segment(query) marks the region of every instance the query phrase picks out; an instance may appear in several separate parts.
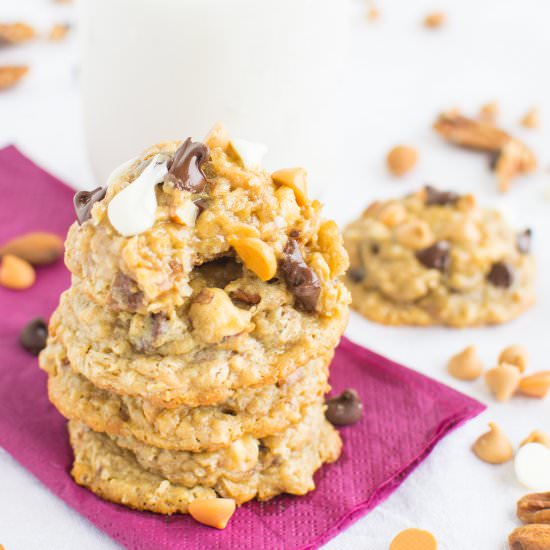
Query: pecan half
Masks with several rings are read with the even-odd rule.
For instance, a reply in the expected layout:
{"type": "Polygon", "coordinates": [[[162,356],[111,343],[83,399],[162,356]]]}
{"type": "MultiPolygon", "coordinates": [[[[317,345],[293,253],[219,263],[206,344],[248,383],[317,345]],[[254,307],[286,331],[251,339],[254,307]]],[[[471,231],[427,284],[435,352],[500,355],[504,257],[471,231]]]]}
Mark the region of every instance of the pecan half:
{"type": "Polygon", "coordinates": [[[548,550],[550,547],[550,526],[542,524],[531,524],[515,529],[509,536],[509,544],[510,550],[548,550]]]}
{"type": "Polygon", "coordinates": [[[4,90],[12,87],[16,85],[25,75],[29,69],[27,66],[0,66],[0,90],[4,90]]]}
{"type": "Polygon", "coordinates": [[[494,167],[499,187],[503,193],[509,190],[511,180],[518,175],[530,172],[536,168],[537,164],[536,156],[526,145],[503,130],[488,122],[471,119],[463,116],[456,111],[440,114],[434,125],[434,129],[446,140],[458,146],[488,153],[495,158],[494,167]]]}
{"type": "Polygon", "coordinates": [[[519,519],[525,523],[546,523],[550,524],[550,492],[538,493],[527,494],[518,501],[517,506],[517,515],[519,519]]]}

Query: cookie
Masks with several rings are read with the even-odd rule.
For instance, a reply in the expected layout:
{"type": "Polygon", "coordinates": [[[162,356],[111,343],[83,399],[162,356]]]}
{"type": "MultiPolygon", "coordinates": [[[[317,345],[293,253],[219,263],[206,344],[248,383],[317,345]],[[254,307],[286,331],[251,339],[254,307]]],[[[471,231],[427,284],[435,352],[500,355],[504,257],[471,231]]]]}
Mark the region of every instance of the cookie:
{"type": "Polygon", "coordinates": [[[271,265],[266,274],[288,261],[291,254],[289,244],[296,243],[306,269],[311,269],[313,280],[306,284],[319,295],[305,304],[302,289],[293,295],[296,305],[322,315],[330,315],[335,308],[339,309],[343,297],[338,279],[345,271],[348,260],[335,224],[320,217],[321,206],[316,200],[310,200],[304,192],[280,183],[264,171],[245,167],[228,144],[213,143],[200,169],[205,179],[192,187],[170,174],[157,177],[161,184],[156,187],[156,205],[152,227],[130,227],[138,234],[124,235],[113,226],[111,203],[155,163],[174,166],[181,151],[181,142],[168,142],[153,147],[115,174],[104,196],[90,207],[89,201],[85,206],[88,217],[70,228],[66,244],[66,263],[71,272],[81,281],[90,299],[116,309],[140,313],[167,311],[185,304],[192,291],[190,280],[194,268],[225,256],[235,257],[253,271],[261,273],[262,261],[271,265]]]}
{"type": "Polygon", "coordinates": [[[345,281],[352,294],[352,307],[370,320],[391,325],[444,325],[462,327],[502,323],[517,317],[534,303],[534,261],[529,249],[531,234],[529,230],[519,232],[510,227],[499,212],[479,207],[472,195],[460,196],[452,192],[442,192],[426,186],[418,192],[400,199],[373,203],[360,218],[349,225],[344,232],[345,245],[350,255],[351,265],[345,281]]]}
{"type": "Polygon", "coordinates": [[[97,387],[125,395],[143,398],[161,407],[198,406],[219,403],[232,397],[241,388],[277,383],[314,358],[332,353],[340,338],[348,318],[348,309],[343,294],[341,306],[331,317],[305,313],[294,308],[293,297],[283,281],[262,282],[253,273],[242,274],[240,264],[230,260],[208,266],[209,275],[203,275],[206,267],[197,270],[191,283],[194,291],[187,304],[167,314],[145,314],[114,311],[88,300],[78,282],[62,296],[60,303],[50,322],[50,343],[41,360],[47,369],[48,357],[57,345],[64,348],[73,369],[87,378],[97,387]]]}
{"type": "Polygon", "coordinates": [[[217,495],[235,499],[239,504],[255,498],[266,500],[282,493],[302,495],[314,489],[313,473],[325,462],[337,460],[341,450],[341,443],[338,433],[322,418],[322,424],[303,437],[293,434],[301,448],[292,448],[292,438],[285,435],[260,441],[247,439],[212,457],[202,453],[200,457],[189,458],[190,453],[146,449],[126,438],[114,438],[88,429],[83,423],[69,421],[69,430],[75,457],[72,474],[76,482],[87,487],[103,498],[135,508],[165,514],[186,513],[188,504],[196,498],[209,498],[217,495]],[[202,482],[212,484],[213,488],[196,484],[202,482]]]}
{"type": "Polygon", "coordinates": [[[329,389],[327,382],[329,357],[313,360],[293,373],[289,378],[279,384],[237,391],[234,397],[218,405],[193,408],[183,407],[172,409],[159,408],[142,399],[123,396],[97,388],[85,378],[72,370],[65,356],[61,354],[48,364],[49,378],[48,382],[49,398],[59,411],[68,419],[81,421],[94,430],[120,436],[130,437],[149,445],[172,450],[193,451],[217,450],[246,435],[258,439],[284,430],[301,419],[307,406],[320,399],[329,389]]]}

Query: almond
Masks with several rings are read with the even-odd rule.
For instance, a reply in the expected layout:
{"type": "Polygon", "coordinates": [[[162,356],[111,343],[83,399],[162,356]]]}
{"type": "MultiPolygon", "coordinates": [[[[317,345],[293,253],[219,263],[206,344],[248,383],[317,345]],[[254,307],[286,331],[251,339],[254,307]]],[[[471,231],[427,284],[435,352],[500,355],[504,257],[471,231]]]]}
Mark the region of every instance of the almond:
{"type": "Polygon", "coordinates": [[[46,232],[32,232],[13,239],[4,245],[0,247],[0,257],[9,254],[14,255],[34,265],[43,265],[51,263],[57,260],[63,253],[63,240],[57,235],[46,232]]]}

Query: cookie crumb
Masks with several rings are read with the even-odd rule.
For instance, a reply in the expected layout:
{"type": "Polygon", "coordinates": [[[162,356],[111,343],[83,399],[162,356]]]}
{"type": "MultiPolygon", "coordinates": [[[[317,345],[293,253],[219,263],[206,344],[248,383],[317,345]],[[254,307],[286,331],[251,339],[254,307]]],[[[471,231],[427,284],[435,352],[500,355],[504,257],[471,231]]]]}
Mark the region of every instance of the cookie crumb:
{"type": "Polygon", "coordinates": [[[434,12],[429,14],[424,18],[423,23],[426,28],[433,29],[437,29],[442,27],[446,21],[446,14],[443,12],[434,12]]]}
{"type": "Polygon", "coordinates": [[[403,145],[399,145],[392,148],[387,155],[387,159],[386,160],[389,171],[396,176],[402,176],[411,171],[416,166],[418,159],[418,154],[417,150],[409,146],[403,145]]]}
{"type": "Polygon", "coordinates": [[[484,104],[480,108],[478,118],[482,121],[492,123],[494,124],[499,114],[499,106],[496,101],[492,101],[484,104]]]}
{"type": "Polygon", "coordinates": [[[520,125],[525,128],[530,129],[536,129],[540,128],[540,118],[539,111],[537,107],[533,107],[527,111],[520,121],[520,125]]]}

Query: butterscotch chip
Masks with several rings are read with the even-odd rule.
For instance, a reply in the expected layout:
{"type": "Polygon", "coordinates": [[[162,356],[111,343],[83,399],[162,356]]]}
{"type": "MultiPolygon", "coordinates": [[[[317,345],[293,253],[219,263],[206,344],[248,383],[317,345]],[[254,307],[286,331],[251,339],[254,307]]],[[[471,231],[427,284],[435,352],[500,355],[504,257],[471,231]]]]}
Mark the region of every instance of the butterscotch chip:
{"type": "Polygon", "coordinates": [[[513,455],[513,448],[509,440],[496,423],[489,423],[490,430],[477,439],[473,446],[473,451],[482,461],[493,464],[502,464],[512,459],[513,455]]]}
{"type": "Polygon", "coordinates": [[[191,502],[188,507],[189,514],[197,521],[203,524],[219,529],[224,529],[235,511],[236,505],[234,499],[222,498],[215,498],[213,499],[198,499],[191,502]]]}
{"type": "Polygon", "coordinates": [[[437,550],[437,542],[434,536],[429,532],[415,528],[411,528],[400,532],[391,542],[389,550],[437,550]]]}
{"type": "Polygon", "coordinates": [[[50,30],[48,37],[50,41],[59,41],[63,40],[66,36],[70,29],[70,24],[54,24],[50,30]]]}
{"type": "Polygon", "coordinates": [[[368,11],[367,14],[367,19],[372,22],[377,21],[380,17],[380,10],[375,6],[371,6],[368,11]]]}
{"type": "Polygon", "coordinates": [[[550,371],[542,371],[520,379],[519,388],[522,394],[532,397],[541,398],[545,397],[550,389],[550,371]]]}
{"type": "Polygon", "coordinates": [[[10,289],[21,290],[28,288],[34,284],[36,277],[33,267],[26,261],[10,254],[5,254],[2,259],[2,262],[0,266],[0,285],[10,289]]]}
{"type": "Polygon", "coordinates": [[[532,129],[536,129],[540,127],[540,117],[538,108],[533,107],[524,115],[520,121],[520,124],[525,128],[532,129]]]}
{"type": "Polygon", "coordinates": [[[503,363],[488,371],[485,376],[485,380],[487,385],[493,394],[497,401],[503,402],[509,400],[518,388],[520,378],[520,374],[518,370],[514,365],[510,365],[506,363],[503,363]]]}
{"type": "Polygon", "coordinates": [[[401,176],[411,171],[417,163],[418,159],[418,152],[412,147],[404,145],[398,145],[391,149],[388,154],[386,159],[388,168],[391,173],[396,176],[401,176]]]}
{"type": "Polygon", "coordinates": [[[36,34],[32,26],[22,23],[13,23],[11,24],[0,24],[0,46],[5,45],[22,43],[33,39],[36,34]]]}
{"type": "Polygon", "coordinates": [[[307,203],[307,173],[305,169],[299,167],[297,168],[283,169],[273,172],[271,176],[275,184],[286,186],[290,188],[294,191],[297,203],[301,206],[307,203]]]}
{"type": "Polygon", "coordinates": [[[10,88],[14,86],[26,75],[29,70],[28,66],[0,66],[0,91],[10,88]]]}
{"type": "Polygon", "coordinates": [[[231,239],[230,242],[237,254],[242,260],[246,267],[256,274],[262,281],[267,281],[274,277],[277,269],[277,262],[275,252],[272,247],[260,239],[252,237],[231,239]]]}
{"type": "Polygon", "coordinates": [[[460,380],[464,380],[468,381],[478,379],[484,368],[482,363],[478,356],[475,346],[469,346],[461,352],[453,356],[450,360],[447,367],[450,374],[454,377],[460,380]]]}
{"type": "Polygon", "coordinates": [[[479,119],[485,122],[495,123],[499,113],[499,107],[497,102],[493,101],[485,104],[481,106],[479,113],[479,119]]]}
{"type": "Polygon", "coordinates": [[[429,14],[425,17],[423,22],[425,27],[432,29],[436,29],[442,27],[446,20],[446,14],[443,12],[434,12],[429,14]]]}
{"type": "Polygon", "coordinates": [[[520,345],[512,345],[503,349],[500,353],[498,359],[498,363],[505,363],[516,366],[520,372],[524,372],[527,366],[528,358],[528,352],[526,348],[520,345]]]}
{"type": "Polygon", "coordinates": [[[520,447],[525,445],[529,443],[539,443],[545,446],[550,449],[550,436],[544,432],[540,430],[535,430],[530,433],[528,437],[521,442],[520,447]]]}

